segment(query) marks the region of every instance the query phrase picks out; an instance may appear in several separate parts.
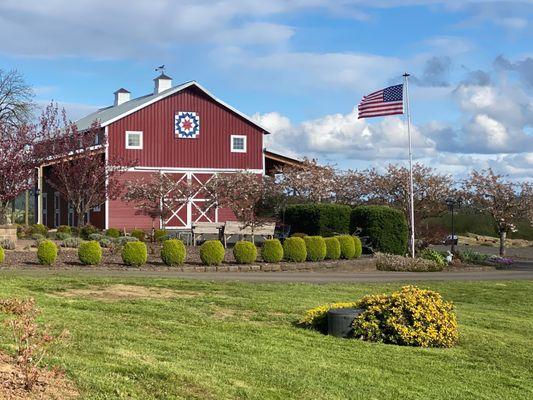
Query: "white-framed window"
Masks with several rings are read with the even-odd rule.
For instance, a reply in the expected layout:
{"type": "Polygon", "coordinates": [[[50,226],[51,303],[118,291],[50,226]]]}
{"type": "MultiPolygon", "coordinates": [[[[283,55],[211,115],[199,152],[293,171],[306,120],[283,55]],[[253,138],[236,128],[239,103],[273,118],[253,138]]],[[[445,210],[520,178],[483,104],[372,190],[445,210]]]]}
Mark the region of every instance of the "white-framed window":
{"type": "Polygon", "coordinates": [[[60,200],[60,196],[59,192],[54,192],[54,227],[58,227],[61,223],[61,213],[60,200]]]}
{"type": "Polygon", "coordinates": [[[243,135],[231,135],[231,152],[233,152],[246,153],[247,149],[247,136],[243,135]]]}
{"type": "Polygon", "coordinates": [[[101,206],[99,205],[94,207],[93,207],[92,211],[95,212],[100,212],[101,210],[101,206]]]}
{"type": "Polygon", "coordinates": [[[48,212],[48,194],[46,193],[42,193],[42,222],[46,227],[48,224],[48,216],[47,218],[48,212]]]}
{"type": "Polygon", "coordinates": [[[74,226],[74,212],[71,201],[70,203],[69,201],[68,206],[68,225],[70,226],[74,226]]]}
{"type": "Polygon", "coordinates": [[[126,149],[142,149],[143,147],[143,132],[141,131],[126,131],[125,140],[126,149]]]}

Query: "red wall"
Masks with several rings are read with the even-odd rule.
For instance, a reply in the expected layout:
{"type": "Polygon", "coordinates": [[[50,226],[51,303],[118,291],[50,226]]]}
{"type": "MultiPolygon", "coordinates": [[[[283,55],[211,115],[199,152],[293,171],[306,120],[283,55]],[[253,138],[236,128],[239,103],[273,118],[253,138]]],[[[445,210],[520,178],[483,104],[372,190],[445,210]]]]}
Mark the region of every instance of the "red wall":
{"type": "Polygon", "coordinates": [[[206,168],[263,169],[262,139],[263,131],[228,109],[217,103],[195,87],[190,87],[178,93],[156,102],[108,126],[109,142],[109,155],[111,159],[116,156],[138,161],[138,166],[182,168],[206,168]],[[174,136],[174,116],[178,111],[192,111],[198,113],[200,120],[200,133],[197,139],[180,139],[174,136]],[[125,149],[125,134],[126,130],[143,131],[143,150],[125,149]],[[232,134],[247,135],[247,153],[231,153],[230,148],[230,138],[232,134]]]}

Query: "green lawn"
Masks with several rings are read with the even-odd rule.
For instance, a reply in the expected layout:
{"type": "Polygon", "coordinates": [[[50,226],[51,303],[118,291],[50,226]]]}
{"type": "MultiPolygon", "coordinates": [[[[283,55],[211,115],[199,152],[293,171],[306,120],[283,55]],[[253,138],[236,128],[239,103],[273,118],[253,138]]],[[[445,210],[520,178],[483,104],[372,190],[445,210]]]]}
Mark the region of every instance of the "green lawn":
{"type": "MultiPolygon", "coordinates": [[[[68,328],[71,333],[70,345],[52,362],[60,364],[87,399],[173,399],[177,398],[220,399],[485,399],[532,399],[533,393],[533,282],[459,282],[418,284],[436,290],[456,303],[460,329],[460,344],[454,349],[418,349],[338,339],[297,328],[293,324],[305,309],[327,302],[351,300],[366,294],[395,290],[400,284],[334,284],[328,285],[282,284],[218,283],[164,279],[99,279],[67,277],[27,278],[4,272],[1,276],[0,296],[34,296],[43,311],[42,319],[57,329],[68,328]],[[108,301],[58,297],[57,292],[83,287],[120,284],[160,287],[176,290],[181,297],[166,299],[108,301]]],[[[0,347],[6,350],[7,340],[3,331],[0,335],[0,347]]]]}

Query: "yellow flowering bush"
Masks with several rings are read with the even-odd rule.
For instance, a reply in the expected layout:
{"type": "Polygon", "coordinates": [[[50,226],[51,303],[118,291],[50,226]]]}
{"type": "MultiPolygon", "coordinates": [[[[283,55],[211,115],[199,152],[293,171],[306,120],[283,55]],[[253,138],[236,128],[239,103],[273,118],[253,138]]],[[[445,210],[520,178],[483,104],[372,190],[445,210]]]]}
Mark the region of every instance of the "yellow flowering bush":
{"type": "Polygon", "coordinates": [[[365,296],[357,303],[357,307],[366,310],[356,318],[353,323],[355,337],[365,340],[410,346],[431,347],[451,347],[456,344],[458,337],[457,322],[452,303],[444,301],[439,293],[429,290],[420,289],[414,286],[403,286],[401,290],[388,295],[383,294],[377,295],[365,296]]]}
{"type": "Polygon", "coordinates": [[[337,303],[333,303],[327,304],[313,308],[308,310],[304,315],[298,322],[299,325],[305,328],[314,329],[319,331],[323,333],[327,333],[327,313],[330,309],[343,308],[353,308],[357,307],[358,302],[339,302],[337,303]]]}

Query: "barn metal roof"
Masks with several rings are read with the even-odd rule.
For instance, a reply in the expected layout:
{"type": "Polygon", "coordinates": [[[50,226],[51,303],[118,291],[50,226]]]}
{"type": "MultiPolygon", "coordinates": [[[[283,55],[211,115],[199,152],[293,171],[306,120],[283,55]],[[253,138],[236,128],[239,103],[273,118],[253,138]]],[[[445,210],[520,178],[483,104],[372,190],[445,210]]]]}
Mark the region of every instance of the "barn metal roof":
{"type": "Polygon", "coordinates": [[[100,109],[76,121],[77,128],[81,131],[89,129],[95,120],[99,121],[101,127],[104,127],[164,98],[179,92],[187,88],[194,86],[201,90],[215,101],[238,115],[260,129],[264,131],[265,134],[269,134],[270,132],[248,116],[229,105],[216,97],[201,85],[195,81],[190,81],[155,94],[150,94],[133,99],[116,106],[111,106],[100,109]]]}

